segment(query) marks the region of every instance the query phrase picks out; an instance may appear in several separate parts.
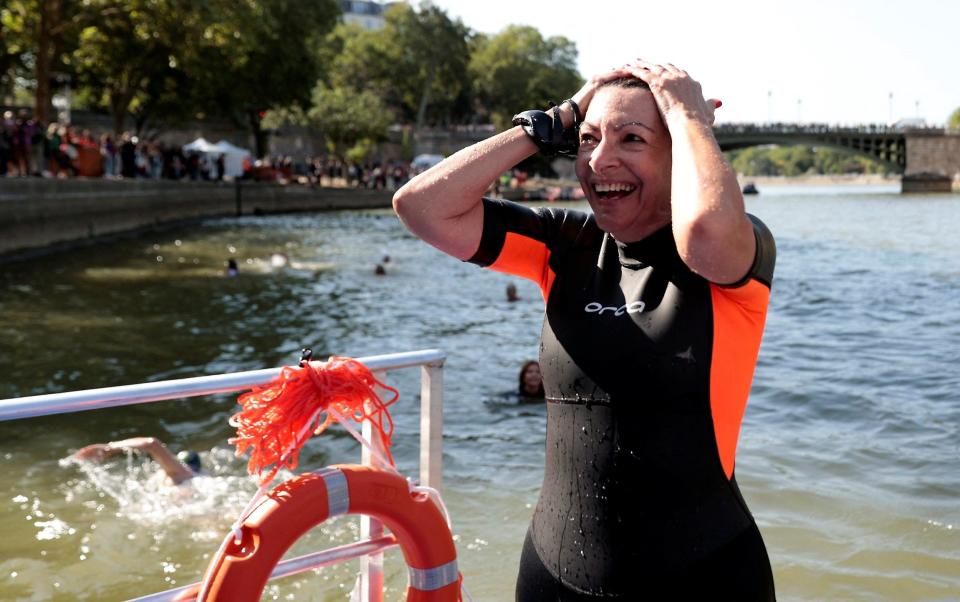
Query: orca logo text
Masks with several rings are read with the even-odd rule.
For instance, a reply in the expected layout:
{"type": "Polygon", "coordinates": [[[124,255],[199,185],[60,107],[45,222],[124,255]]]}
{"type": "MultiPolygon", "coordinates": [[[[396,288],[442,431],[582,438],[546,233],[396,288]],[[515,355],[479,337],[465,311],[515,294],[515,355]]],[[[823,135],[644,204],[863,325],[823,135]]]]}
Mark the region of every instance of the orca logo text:
{"type": "Polygon", "coordinates": [[[606,312],[612,312],[614,316],[620,316],[627,314],[639,313],[643,311],[646,304],[642,301],[636,301],[620,306],[604,306],[600,303],[596,302],[591,302],[584,307],[585,313],[596,313],[601,316],[606,312]]]}

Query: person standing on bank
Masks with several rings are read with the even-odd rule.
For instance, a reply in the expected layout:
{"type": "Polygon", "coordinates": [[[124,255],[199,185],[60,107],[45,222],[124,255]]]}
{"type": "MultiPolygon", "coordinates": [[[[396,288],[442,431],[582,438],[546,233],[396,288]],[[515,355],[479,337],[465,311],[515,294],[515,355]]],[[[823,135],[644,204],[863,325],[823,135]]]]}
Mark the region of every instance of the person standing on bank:
{"type": "Polygon", "coordinates": [[[546,112],[528,111],[516,115],[513,128],[463,150],[410,181],[393,198],[394,209],[408,230],[455,258],[534,280],[540,287],[546,303],[540,358],[547,404],[545,478],[522,552],[516,600],[774,600],[773,576],[763,541],[734,479],[734,456],[764,326],[775,258],[773,236],[759,220],[746,214],[737,178],[720,151],[711,128],[719,101],[703,99],[700,85],[678,67],[639,60],[593,77],[570,99],[546,112]],[[533,209],[504,201],[481,198],[491,181],[537,151],[575,155],[577,175],[593,214],[554,208],[533,209]]]}

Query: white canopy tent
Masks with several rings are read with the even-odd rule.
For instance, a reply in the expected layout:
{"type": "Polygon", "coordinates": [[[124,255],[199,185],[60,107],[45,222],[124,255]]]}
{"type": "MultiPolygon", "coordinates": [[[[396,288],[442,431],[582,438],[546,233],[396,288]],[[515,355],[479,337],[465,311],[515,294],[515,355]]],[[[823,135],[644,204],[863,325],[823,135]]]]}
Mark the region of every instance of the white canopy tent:
{"type": "Polygon", "coordinates": [[[437,154],[420,154],[412,160],[411,165],[413,174],[418,174],[423,172],[444,160],[445,156],[437,154]]]}
{"type": "Polygon", "coordinates": [[[251,156],[251,152],[245,149],[236,146],[224,140],[213,144],[201,137],[182,147],[185,152],[196,152],[204,155],[204,159],[212,166],[220,155],[224,155],[224,176],[239,177],[243,175],[243,161],[251,156]]]}

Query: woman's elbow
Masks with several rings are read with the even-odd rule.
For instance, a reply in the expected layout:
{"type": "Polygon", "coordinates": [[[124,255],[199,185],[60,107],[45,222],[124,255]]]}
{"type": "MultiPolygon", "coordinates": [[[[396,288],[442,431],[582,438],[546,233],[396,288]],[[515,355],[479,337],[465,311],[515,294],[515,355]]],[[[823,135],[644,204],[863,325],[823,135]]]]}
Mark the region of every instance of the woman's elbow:
{"type": "Polygon", "coordinates": [[[395,213],[399,216],[406,210],[409,203],[408,198],[409,196],[406,191],[406,185],[397,190],[392,197],[392,206],[395,213]]]}
{"type": "Polygon", "coordinates": [[[425,196],[424,191],[420,189],[415,181],[410,181],[396,191],[392,198],[392,205],[396,214],[401,217],[408,217],[416,211],[418,207],[422,207],[425,200],[425,196]]]}

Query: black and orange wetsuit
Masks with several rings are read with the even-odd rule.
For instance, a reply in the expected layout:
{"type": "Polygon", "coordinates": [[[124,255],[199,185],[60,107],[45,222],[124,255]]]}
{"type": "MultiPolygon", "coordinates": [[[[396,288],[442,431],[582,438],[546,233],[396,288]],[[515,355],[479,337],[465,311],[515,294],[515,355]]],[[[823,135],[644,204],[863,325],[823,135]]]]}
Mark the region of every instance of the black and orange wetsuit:
{"type": "Polygon", "coordinates": [[[771,568],[760,535],[734,480],[734,455],[765,321],[775,257],[773,238],[762,222],[752,217],[757,243],[755,262],[742,283],[719,287],[692,272],[679,257],[669,225],[640,241],[623,245],[598,228],[591,214],[554,209],[532,209],[512,203],[485,199],[481,245],[470,261],[495,270],[526,277],[539,284],[546,303],[540,357],[547,402],[546,468],[542,488],[523,552],[517,590],[517,600],[767,600],[774,598],[771,568]]]}

